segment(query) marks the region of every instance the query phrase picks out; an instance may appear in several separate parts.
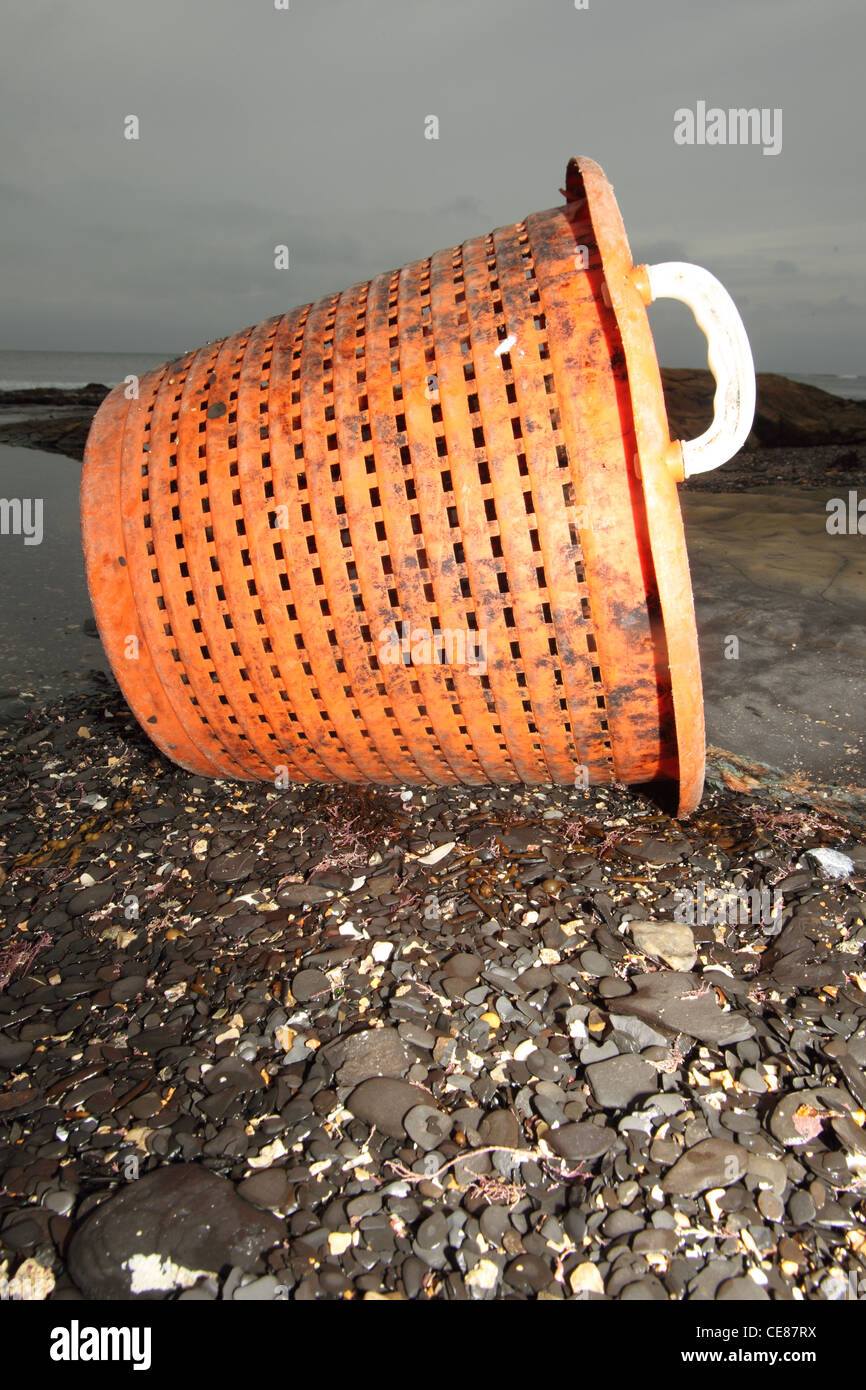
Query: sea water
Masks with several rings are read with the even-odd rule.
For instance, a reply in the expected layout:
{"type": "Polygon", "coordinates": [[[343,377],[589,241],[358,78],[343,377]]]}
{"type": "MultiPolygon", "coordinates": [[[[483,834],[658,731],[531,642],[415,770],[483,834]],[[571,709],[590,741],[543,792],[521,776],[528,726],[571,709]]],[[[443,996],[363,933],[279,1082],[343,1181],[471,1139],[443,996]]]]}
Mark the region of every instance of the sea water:
{"type": "MultiPolygon", "coordinates": [[[[0,390],[24,389],[28,387],[49,386],[70,389],[92,383],[115,386],[130,374],[139,375],[180,355],[184,349],[168,350],[162,353],[133,353],[72,352],[0,350],[0,390]]],[[[812,385],[834,395],[854,400],[866,400],[866,375],[781,372],[792,380],[812,385]]]]}
{"type": "Polygon", "coordinates": [[[162,353],[133,353],[71,352],[0,350],[0,390],[13,390],[48,386],[67,389],[79,388],[92,382],[114,387],[131,374],[140,375],[181,354],[170,350],[162,353]]]}

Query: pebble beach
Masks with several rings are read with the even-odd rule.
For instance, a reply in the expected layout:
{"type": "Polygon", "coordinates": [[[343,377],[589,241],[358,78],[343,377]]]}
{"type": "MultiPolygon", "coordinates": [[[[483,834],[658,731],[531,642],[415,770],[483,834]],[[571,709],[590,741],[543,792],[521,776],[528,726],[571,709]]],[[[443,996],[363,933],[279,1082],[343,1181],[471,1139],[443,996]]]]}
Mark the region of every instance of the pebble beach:
{"type": "Polygon", "coordinates": [[[841,1300],[866,1280],[866,973],[864,806],[711,757],[708,790],[697,813],[678,823],[633,789],[275,787],[205,781],[165,762],[138,728],[111,679],[96,672],[79,692],[27,707],[3,729],[0,904],[0,1289],[5,1297],[62,1300],[841,1300]]]}

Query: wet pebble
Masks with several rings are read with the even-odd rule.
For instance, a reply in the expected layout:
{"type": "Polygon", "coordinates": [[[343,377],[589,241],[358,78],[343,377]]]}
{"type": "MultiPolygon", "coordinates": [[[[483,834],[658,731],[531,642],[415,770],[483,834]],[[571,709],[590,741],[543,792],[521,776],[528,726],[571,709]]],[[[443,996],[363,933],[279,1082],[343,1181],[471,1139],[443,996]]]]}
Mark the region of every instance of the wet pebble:
{"type": "Polygon", "coordinates": [[[262,1253],[283,1239],[283,1223],[241,1199],[229,1181],[197,1166],[175,1164],[155,1171],[122,1188],[93,1211],[75,1230],[68,1251],[69,1272],[77,1286],[90,1299],[128,1298],[134,1292],[147,1298],[190,1286],[204,1273],[217,1274],[228,1263],[250,1269],[262,1253]]]}
{"type": "Polygon", "coordinates": [[[414,1052],[396,1029],[366,1029],[337,1042],[334,1057],[341,1059],[336,1075],[338,1083],[342,1086],[353,1087],[368,1079],[376,1077],[404,1077],[413,1063],[414,1052]]]}
{"type": "Polygon", "coordinates": [[[635,1054],[627,1054],[592,1063],[586,1067],[586,1077],[596,1101],[605,1109],[625,1109],[638,1097],[649,1095],[655,1090],[658,1074],[653,1065],[635,1054]]]}
{"type": "Polygon", "coordinates": [[[439,1145],[451,1132],[452,1122],[449,1116],[428,1105],[414,1105],[403,1118],[403,1126],[409,1138],[424,1152],[437,1149],[439,1145]]]}
{"type": "Polygon", "coordinates": [[[319,998],[326,998],[330,993],[330,982],[324,972],[316,969],[308,969],[298,972],[292,979],[291,985],[293,997],[300,1003],[306,1003],[319,998]]]}
{"type": "Polygon", "coordinates": [[[713,989],[693,973],[669,971],[660,971],[652,974],[633,977],[634,994],[617,1000],[617,1012],[634,1014],[652,1026],[659,1024],[673,1033],[684,1033],[702,1042],[726,1047],[752,1035],[754,1026],[735,1011],[723,1012],[713,989]]]}
{"type": "Polygon", "coordinates": [[[587,1122],[577,1122],[568,1124],[550,1131],[546,1137],[548,1143],[555,1153],[570,1163],[580,1164],[594,1160],[609,1151],[616,1139],[615,1131],[607,1127],[587,1122]]]}
{"type": "Polygon", "coordinates": [[[345,1102],[347,1107],[353,1115],[393,1138],[401,1138],[404,1133],[404,1120],[409,1111],[420,1105],[429,1106],[433,1099],[429,1092],[409,1082],[394,1078],[370,1078],[355,1088],[345,1102]]]}
{"type": "Polygon", "coordinates": [[[737,1145],[720,1139],[705,1139],[693,1145],[678,1159],[662,1179],[661,1186],[664,1192],[686,1196],[693,1196],[713,1188],[726,1187],[740,1180],[747,1168],[746,1153],[737,1145]]]}
{"type": "Polygon", "coordinates": [[[208,862],[207,869],[208,877],[213,881],[219,883],[232,883],[248,879],[255,871],[257,864],[256,856],[250,852],[237,854],[227,854],[214,857],[208,862]]]}

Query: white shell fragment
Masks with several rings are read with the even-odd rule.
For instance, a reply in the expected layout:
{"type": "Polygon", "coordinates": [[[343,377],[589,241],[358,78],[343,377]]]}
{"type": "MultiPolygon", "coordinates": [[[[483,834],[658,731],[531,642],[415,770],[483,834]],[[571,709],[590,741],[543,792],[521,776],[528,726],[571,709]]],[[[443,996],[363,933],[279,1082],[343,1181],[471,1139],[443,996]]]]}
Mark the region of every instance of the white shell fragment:
{"type": "Polygon", "coordinates": [[[843,879],[850,876],[855,871],[855,864],[848,856],[836,850],[820,847],[807,850],[807,854],[816,861],[827,876],[834,879],[843,879]]]}

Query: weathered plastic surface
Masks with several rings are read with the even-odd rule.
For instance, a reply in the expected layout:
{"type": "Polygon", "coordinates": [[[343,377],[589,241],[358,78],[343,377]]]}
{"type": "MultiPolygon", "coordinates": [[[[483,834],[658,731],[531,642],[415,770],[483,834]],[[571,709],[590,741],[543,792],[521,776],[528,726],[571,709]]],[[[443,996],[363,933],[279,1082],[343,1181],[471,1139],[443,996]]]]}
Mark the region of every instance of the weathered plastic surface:
{"type": "Polygon", "coordinates": [[[646,277],[635,271],[612,189],[592,160],[571,160],[564,204],[217,341],[142,378],[137,401],[113,390],[93,421],[82,479],[83,538],[92,601],[102,640],[128,704],[157,747],[185,768],[216,777],[385,783],[580,783],[584,767],[591,782],[678,780],[680,814],[697,805],[703,784],[704,724],[692,595],[661,381],[646,313],[646,277]]]}

